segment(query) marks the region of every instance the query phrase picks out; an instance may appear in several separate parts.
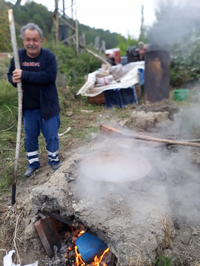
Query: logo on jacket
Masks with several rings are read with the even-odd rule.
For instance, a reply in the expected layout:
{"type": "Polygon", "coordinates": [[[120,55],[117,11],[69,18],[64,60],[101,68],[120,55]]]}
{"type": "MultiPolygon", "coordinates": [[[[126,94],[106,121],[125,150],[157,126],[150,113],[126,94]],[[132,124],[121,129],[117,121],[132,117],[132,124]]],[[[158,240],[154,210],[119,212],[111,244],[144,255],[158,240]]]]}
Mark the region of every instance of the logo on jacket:
{"type": "Polygon", "coordinates": [[[29,66],[40,67],[40,62],[24,62],[23,61],[22,66],[29,66]]]}

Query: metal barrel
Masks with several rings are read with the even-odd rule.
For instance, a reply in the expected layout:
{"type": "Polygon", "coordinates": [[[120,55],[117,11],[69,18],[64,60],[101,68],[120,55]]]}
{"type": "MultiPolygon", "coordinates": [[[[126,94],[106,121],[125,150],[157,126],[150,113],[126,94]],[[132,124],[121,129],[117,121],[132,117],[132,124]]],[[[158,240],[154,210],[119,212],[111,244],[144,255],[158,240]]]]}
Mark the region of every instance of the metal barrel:
{"type": "Polygon", "coordinates": [[[144,95],[144,99],[145,103],[149,102],[153,103],[162,101],[168,99],[169,99],[170,79],[170,55],[168,51],[160,50],[156,50],[158,51],[150,51],[146,52],[145,57],[145,76],[144,95]]]}

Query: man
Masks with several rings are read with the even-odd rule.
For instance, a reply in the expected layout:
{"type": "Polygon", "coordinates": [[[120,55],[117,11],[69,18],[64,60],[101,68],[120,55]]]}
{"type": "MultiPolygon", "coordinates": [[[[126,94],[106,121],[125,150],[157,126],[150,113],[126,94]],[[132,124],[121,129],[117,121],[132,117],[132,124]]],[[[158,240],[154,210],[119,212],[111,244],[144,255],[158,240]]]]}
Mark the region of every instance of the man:
{"type": "Polygon", "coordinates": [[[59,142],[58,135],[58,131],[60,124],[59,114],[60,110],[57,91],[55,82],[57,74],[57,66],[55,57],[49,50],[41,48],[43,33],[41,29],[36,25],[32,23],[29,23],[22,27],[20,31],[21,36],[25,49],[19,50],[19,60],[21,69],[15,69],[14,63],[14,59],[12,58],[8,74],[8,79],[11,84],[16,87],[18,82],[22,81],[23,99],[23,118],[25,134],[25,148],[29,164],[24,176],[28,177],[32,175],[40,166],[38,155],[38,138],[41,130],[45,138],[49,162],[49,165],[55,170],[59,168],[60,164],[58,156],[59,142]]]}

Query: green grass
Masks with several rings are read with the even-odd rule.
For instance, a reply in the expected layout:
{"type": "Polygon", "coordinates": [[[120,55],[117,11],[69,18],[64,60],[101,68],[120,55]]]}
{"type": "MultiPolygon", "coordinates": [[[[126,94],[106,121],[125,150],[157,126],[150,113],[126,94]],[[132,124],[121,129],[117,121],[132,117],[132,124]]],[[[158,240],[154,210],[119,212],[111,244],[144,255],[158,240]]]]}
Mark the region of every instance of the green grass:
{"type": "Polygon", "coordinates": [[[177,257],[173,260],[173,263],[170,257],[168,256],[161,255],[157,257],[153,263],[152,266],[183,266],[183,264],[179,256],[175,256],[177,257]]]}
{"type": "Polygon", "coordinates": [[[154,263],[153,262],[152,266],[172,266],[171,260],[170,257],[166,256],[161,256],[163,255],[159,256],[158,259],[157,257],[154,263]]]}

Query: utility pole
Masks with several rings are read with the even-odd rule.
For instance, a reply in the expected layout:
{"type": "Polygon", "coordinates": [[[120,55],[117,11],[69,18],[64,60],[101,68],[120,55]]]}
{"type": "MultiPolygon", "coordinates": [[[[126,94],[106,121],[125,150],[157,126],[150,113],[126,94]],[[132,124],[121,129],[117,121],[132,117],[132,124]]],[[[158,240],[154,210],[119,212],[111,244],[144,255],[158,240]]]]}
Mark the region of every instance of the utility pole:
{"type": "Polygon", "coordinates": [[[62,7],[63,8],[59,9],[59,0],[55,0],[55,9],[54,16],[55,20],[56,36],[56,42],[57,44],[59,39],[61,43],[66,43],[70,41],[70,43],[76,47],[77,54],[79,51],[79,41],[78,30],[77,9],[76,4],[77,0],[62,0],[62,7]],[[59,34],[59,28],[63,27],[62,31],[63,29],[64,34],[59,34]],[[70,36],[68,36],[68,29],[70,29],[70,36]],[[69,4],[69,5],[66,9],[67,4],[69,4]]]}
{"type": "Polygon", "coordinates": [[[63,0],[63,19],[65,16],[65,0],[63,0]]]}
{"type": "Polygon", "coordinates": [[[59,38],[59,18],[58,5],[58,1],[60,0],[55,0],[55,22],[56,36],[56,44],[58,44],[59,38]]]}
{"type": "Polygon", "coordinates": [[[76,20],[76,47],[77,55],[79,52],[79,40],[78,27],[77,12],[77,7],[75,4],[75,8],[76,20]]]}
{"type": "Polygon", "coordinates": [[[143,33],[144,29],[144,7],[142,4],[141,11],[141,29],[140,32],[142,38],[144,33],[144,31],[143,33]]]}

